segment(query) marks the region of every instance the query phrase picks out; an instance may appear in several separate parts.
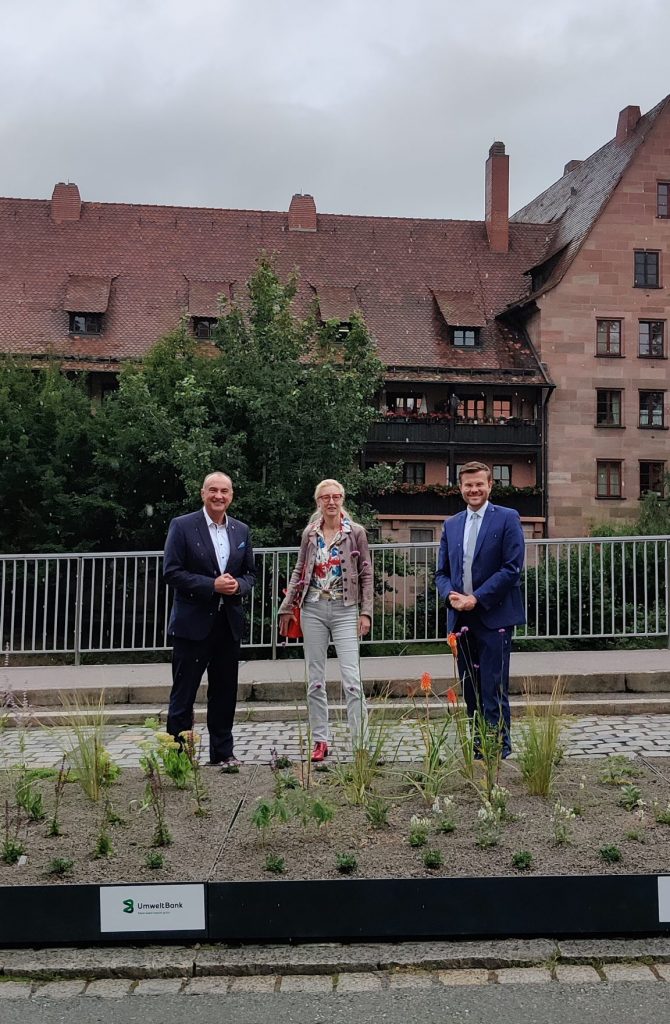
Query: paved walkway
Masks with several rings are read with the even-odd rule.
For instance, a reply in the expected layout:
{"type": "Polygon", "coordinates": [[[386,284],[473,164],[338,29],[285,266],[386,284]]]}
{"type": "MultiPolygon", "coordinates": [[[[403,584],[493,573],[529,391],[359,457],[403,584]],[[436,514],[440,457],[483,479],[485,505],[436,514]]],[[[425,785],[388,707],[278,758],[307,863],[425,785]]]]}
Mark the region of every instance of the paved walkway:
{"type": "MultiPolygon", "coordinates": [[[[564,736],[567,757],[603,757],[610,754],[641,755],[648,757],[670,757],[670,715],[607,716],[592,716],[567,721],[564,736]]],[[[72,742],[73,736],[68,728],[55,727],[5,730],[0,736],[0,767],[10,767],[23,762],[35,767],[56,767],[72,742]]],[[[299,756],[301,731],[304,741],[306,725],[295,722],[252,722],[235,725],[236,754],[245,764],[269,763],[272,750],[296,760],[299,756]]],[[[136,766],[142,753],[142,744],[151,737],[151,729],[137,726],[111,726],[106,729],[106,744],[113,761],[124,767],[136,766]]],[[[419,759],[422,751],[421,737],[416,723],[387,723],[385,751],[388,759],[407,762],[419,759]]],[[[332,755],[345,760],[348,756],[347,728],[343,723],[334,722],[332,755]]],[[[203,761],[207,755],[207,733],[203,730],[203,761]]]]}

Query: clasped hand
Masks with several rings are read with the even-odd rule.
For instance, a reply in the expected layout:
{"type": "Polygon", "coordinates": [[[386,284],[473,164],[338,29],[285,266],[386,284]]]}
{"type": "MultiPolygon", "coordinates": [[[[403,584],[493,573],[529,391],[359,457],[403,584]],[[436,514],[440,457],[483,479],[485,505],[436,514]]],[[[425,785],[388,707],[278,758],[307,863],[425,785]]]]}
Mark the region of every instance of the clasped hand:
{"type": "Polygon", "coordinates": [[[448,596],[448,600],[451,607],[456,611],[463,612],[472,611],[475,607],[477,603],[477,599],[472,595],[461,594],[461,593],[455,591],[451,591],[448,596]]]}
{"type": "Polygon", "coordinates": [[[238,592],[239,586],[237,579],[228,573],[224,573],[215,578],[214,583],[214,589],[216,593],[226,595],[232,595],[238,592]]]}

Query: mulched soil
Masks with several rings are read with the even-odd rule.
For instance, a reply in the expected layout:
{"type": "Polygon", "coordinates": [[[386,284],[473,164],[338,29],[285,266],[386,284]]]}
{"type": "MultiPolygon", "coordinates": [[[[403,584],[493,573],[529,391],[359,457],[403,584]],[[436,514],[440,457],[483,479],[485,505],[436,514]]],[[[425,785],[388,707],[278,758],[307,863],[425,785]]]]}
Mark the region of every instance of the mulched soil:
{"type": "MultiPolygon", "coordinates": [[[[427,846],[442,853],[443,866],[432,870],[423,867],[423,850],[408,845],[411,816],[437,818],[405,778],[409,765],[386,766],[375,785],[378,793],[391,801],[387,827],[376,829],[367,821],[364,808],[347,803],[334,771],[312,774],[310,793],[323,798],[335,811],[332,821],[321,827],[296,821],[271,825],[265,840],[250,819],[259,799],[273,797],[276,778],[268,766],[243,766],[238,774],[223,774],[216,768],[203,768],[202,775],[208,792],[207,817],[196,816],[193,793],[166,783],[167,820],[173,843],[164,849],[164,867],[152,870],[144,864],[151,847],[155,821],[151,808],[141,809],[145,784],[140,769],[124,769],[110,791],[114,809],[123,821],[110,827],[113,850],[107,858],[93,855],[102,820],[101,807],[88,800],[76,782],[67,783],[59,814],[63,834],[54,837],[47,835],[54,802],[54,779],[36,779],[33,788],[42,793],[46,820],[21,823],[18,834],[27,858],[23,865],[0,863],[0,885],[270,879],[319,879],[340,877],[335,860],[338,854],[352,853],[358,863],[352,877],[369,878],[510,875],[521,873],[512,865],[512,855],[524,849],[532,854],[531,874],[667,873],[670,826],[656,822],[654,805],[665,811],[670,799],[670,760],[635,761],[640,777],[628,780],[640,788],[644,808],[630,811],[618,805],[622,788],[600,781],[605,760],[565,760],[560,767],[551,799],[528,796],[517,766],[510,760],[501,765],[499,783],[510,791],[506,806],[511,817],[501,825],[498,844],[484,850],[478,843],[477,813],[482,803],[475,786],[455,774],[448,779],[447,792],[454,798],[455,831],[444,835],[431,828],[427,846]],[[556,800],[566,807],[576,807],[581,813],[568,823],[569,842],[557,845],[551,818],[556,800]],[[48,872],[54,857],[73,860],[72,870],[63,877],[48,872]],[[598,850],[604,845],[617,845],[622,855],[619,863],[605,864],[598,850]],[[284,858],[284,874],[270,875],[264,866],[269,853],[284,858]]],[[[15,833],[14,787],[18,773],[14,770],[0,773],[0,797],[5,813],[0,829],[0,844],[15,833]]],[[[478,784],[483,781],[483,767],[476,764],[478,784]]]]}

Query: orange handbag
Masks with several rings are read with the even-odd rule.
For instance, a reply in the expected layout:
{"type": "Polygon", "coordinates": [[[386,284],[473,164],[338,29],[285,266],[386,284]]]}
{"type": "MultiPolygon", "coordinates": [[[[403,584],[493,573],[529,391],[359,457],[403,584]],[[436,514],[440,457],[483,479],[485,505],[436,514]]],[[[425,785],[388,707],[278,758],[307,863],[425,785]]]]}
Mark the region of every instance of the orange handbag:
{"type": "Polygon", "coordinates": [[[300,606],[293,607],[293,616],[289,623],[286,635],[288,638],[297,639],[302,638],[303,635],[301,626],[300,611],[300,606]]]}

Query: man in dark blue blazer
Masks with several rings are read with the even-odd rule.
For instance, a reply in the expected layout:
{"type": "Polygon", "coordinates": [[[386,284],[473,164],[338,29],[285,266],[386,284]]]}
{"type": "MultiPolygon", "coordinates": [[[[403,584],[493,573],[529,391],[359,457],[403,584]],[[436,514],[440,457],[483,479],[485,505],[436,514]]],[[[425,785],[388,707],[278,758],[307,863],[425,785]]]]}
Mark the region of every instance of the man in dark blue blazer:
{"type": "Polygon", "coordinates": [[[163,569],[164,580],[175,590],[168,631],[173,643],[172,668],[173,681],[168,710],[167,731],[178,740],[179,733],[193,728],[193,705],[205,668],[208,675],[207,715],[210,763],[230,766],[239,764],[234,755],[232,730],[237,696],[240,643],[246,623],[241,600],[252,590],[256,575],[253,550],[248,526],[226,514],[233,497],[232,481],[225,473],[213,472],[205,478],[201,492],[204,509],[172,519],[165,546],[163,569]]]}
{"type": "Polygon", "coordinates": [[[463,686],[463,693],[470,718],[478,709],[490,725],[501,730],[502,754],[505,758],[510,752],[509,663],[513,627],[525,623],[524,605],[521,592],[521,573],[524,561],[524,537],[518,511],[489,503],[493,477],[489,466],[479,462],[468,462],[459,471],[459,486],[468,509],[445,521],[442,532],[436,576],[437,590],[448,606],[447,627],[450,632],[458,632],[458,667],[463,686]]]}

